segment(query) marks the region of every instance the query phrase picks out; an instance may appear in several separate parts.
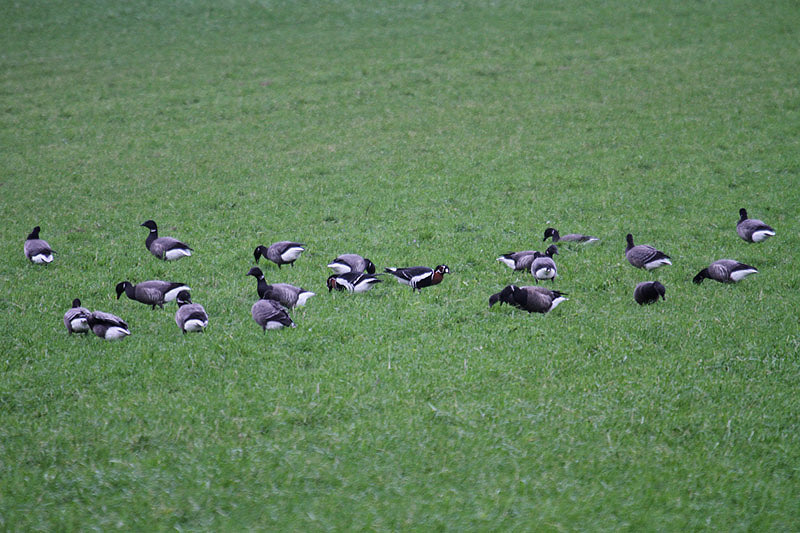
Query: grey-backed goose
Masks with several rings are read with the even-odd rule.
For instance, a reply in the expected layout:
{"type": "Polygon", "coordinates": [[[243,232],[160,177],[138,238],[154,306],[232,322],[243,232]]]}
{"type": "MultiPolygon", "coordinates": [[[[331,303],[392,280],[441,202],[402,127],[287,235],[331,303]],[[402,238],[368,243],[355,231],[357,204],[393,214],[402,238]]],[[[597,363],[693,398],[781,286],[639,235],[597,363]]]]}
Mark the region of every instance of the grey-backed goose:
{"type": "Polygon", "coordinates": [[[395,276],[398,282],[410,286],[414,290],[419,291],[423,288],[438,284],[442,281],[444,275],[450,272],[448,265],[439,265],[434,269],[421,266],[398,268],[386,268],[385,272],[395,276]]]}
{"type": "Polygon", "coordinates": [[[164,281],[160,280],[150,280],[133,285],[128,281],[119,282],[116,286],[117,299],[119,299],[123,291],[128,298],[147,305],[151,305],[154,310],[156,306],[163,308],[163,303],[175,300],[179,292],[184,290],[188,291],[191,290],[188,286],[182,283],[164,281]]]}
{"type": "Polygon", "coordinates": [[[557,277],[557,268],[553,258],[553,254],[558,254],[558,250],[556,245],[550,245],[547,249],[544,254],[537,252],[534,253],[534,257],[530,267],[531,273],[537,281],[548,279],[552,281],[557,277]]]}
{"type": "Polygon", "coordinates": [[[209,318],[203,306],[192,302],[189,291],[183,290],[178,293],[176,298],[176,302],[178,306],[175,316],[176,323],[185,335],[186,331],[196,332],[203,332],[207,326],[209,318]]]}
{"type": "Polygon", "coordinates": [[[256,323],[261,326],[264,331],[278,329],[285,327],[296,327],[296,326],[280,303],[269,299],[260,299],[254,303],[251,309],[251,314],[256,323]]]}
{"type": "Polygon", "coordinates": [[[128,326],[126,322],[120,318],[112,314],[99,311],[94,311],[89,316],[87,320],[89,327],[95,335],[105,340],[119,340],[131,334],[128,326]]]}
{"type": "Polygon", "coordinates": [[[276,264],[280,268],[282,264],[289,264],[293,266],[294,262],[305,250],[305,244],[289,241],[282,241],[271,244],[268,248],[262,245],[257,246],[254,251],[254,257],[257,264],[260,257],[264,257],[276,264]]]}
{"type": "Polygon", "coordinates": [[[256,267],[252,267],[246,275],[253,276],[257,279],[257,291],[259,298],[275,300],[288,308],[291,308],[303,306],[309,298],[315,295],[315,293],[290,284],[282,283],[268,284],[260,268],[256,267]]]}
{"type": "Polygon", "coordinates": [[[345,273],[331,275],[326,282],[330,292],[335,289],[341,291],[346,291],[358,293],[366,292],[376,284],[382,282],[376,276],[365,272],[349,272],[345,273]]]}
{"type": "Polygon", "coordinates": [[[634,298],[637,303],[641,305],[654,303],[658,301],[659,297],[665,300],[665,286],[657,281],[648,281],[637,284],[634,291],[634,298]]]}
{"type": "Polygon", "coordinates": [[[84,333],[89,331],[88,318],[91,313],[87,308],[81,306],[81,300],[76,298],[72,303],[72,307],[65,313],[63,321],[69,333],[84,333]]]}
{"type": "Polygon", "coordinates": [[[758,219],[749,219],[745,208],[739,209],[740,217],[736,227],[737,233],[742,239],[748,242],[760,242],[770,237],[775,235],[775,230],[764,222],[758,219]]]}
{"type": "Polygon", "coordinates": [[[525,286],[519,287],[515,285],[508,285],[500,292],[492,295],[489,299],[489,304],[491,308],[496,302],[505,303],[532,313],[548,313],[562,302],[567,300],[562,292],[551,290],[538,286],[525,286]]]}
{"type": "Polygon", "coordinates": [[[511,252],[502,255],[495,260],[501,262],[513,270],[518,271],[525,271],[529,270],[534,259],[534,254],[538,252],[532,250],[525,250],[527,251],[511,252]]]}
{"type": "Polygon", "coordinates": [[[722,259],[713,262],[706,268],[700,271],[693,279],[693,283],[700,284],[706,278],[714,280],[723,283],[734,283],[743,279],[751,274],[758,273],[756,268],[731,259],[722,259]]]}
{"type": "Polygon", "coordinates": [[[647,245],[634,245],[633,236],[629,233],[626,237],[627,245],[625,252],[626,257],[631,265],[637,268],[642,268],[647,270],[651,270],[666,265],[671,265],[670,257],[662,252],[651,246],[647,245]]]}
{"type": "Polygon", "coordinates": [[[543,241],[545,241],[549,238],[552,238],[552,243],[559,242],[591,243],[599,240],[598,238],[587,235],[573,233],[561,236],[556,228],[547,228],[544,233],[544,237],[543,241]]]}
{"type": "Polygon", "coordinates": [[[47,264],[53,261],[53,255],[55,252],[45,240],[39,239],[40,227],[36,225],[27,237],[24,246],[24,254],[27,259],[36,264],[47,264]]]}
{"type": "Polygon", "coordinates": [[[180,241],[171,237],[159,237],[158,233],[157,224],[152,220],[148,220],[140,225],[151,230],[145,242],[147,248],[152,254],[158,258],[166,261],[175,260],[192,255],[192,248],[180,241]]]}
{"type": "Polygon", "coordinates": [[[326,266],[331,268],[336,275],[352,272],[365,272],[369,274],[375,274],[375,265],[368,259],[356,254],[341,254],[326,266]]]}

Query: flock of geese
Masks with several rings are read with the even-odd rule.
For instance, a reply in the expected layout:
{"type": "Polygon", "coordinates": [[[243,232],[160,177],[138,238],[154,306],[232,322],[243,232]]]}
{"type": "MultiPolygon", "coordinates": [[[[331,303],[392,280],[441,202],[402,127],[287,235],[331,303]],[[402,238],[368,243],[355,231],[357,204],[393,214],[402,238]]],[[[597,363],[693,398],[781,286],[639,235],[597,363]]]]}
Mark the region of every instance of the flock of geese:
{"type": "MultiPolygon", "coordinates": [[[[504,254],[496,259],[516,271],[529,271],[537,284],[532,286],[508,285],[488,299],[490,307],[499,302],[533,313],[547,313],[566,300],[565,293],[538,285],[538,281],[553,280],[558,276],[554,255],[558,254],[557,244],[552,244],[543,252],[529,250],[504,254]]],[[[445,274],[451,272],[446,264],[433,268],[420,266],[401,268],[385,268],[383,273],[376,274],[373,262],[357,254],[342,254],[327,265],[334,273],[327,278],[328,291],[366,292],[382,281],[378,276],[389,274],[415,291],[441,283],[445,274]]],[[[117,300],[124,293],[128,298],[155,308],[175,300],[178,307],[174,321],[183,333],[204,331],[210,319],[202,305],[192,302],[188,285],[156,279],[135,284],[125,281],[116,284],[117,300]]],[[[251,317],[264,331],[296,326],[287,311],[304,305],[315,293],[287,283],[268,284],[260,267],[252,267],[247,274],[256,278],[258,299],[251,308],[251,317]]],[[[64,324],[69,334],[91,332],[107,341],[121,339],[131,334],[129,326],[118,316],[98,310],[90,311],[76,298],[64,316],[64,324]]],[[[158,259],[169,261],[191,256],[193,251],[187,244],[171,237],[159,236],[157,225],[152,219],[140,224],[150,230],[144,245],[158,259]]],[[[719,259],[700,271],[692,280],[699,285],[705,278],[724,283],[735,283],[756,272],[756,268],[731,259],[719,259]]],[[[635,244],[631,234],[626,235],[625,257],[632,266],[649,271],[672,263],[668,255],[650,245],[635,244]]],[[[281,241],[267,246],[259,246],[253,251],[256,264],[262,256],[280,267],[285,264],[293,265],[305,250],[305,244],[289,241],[281,241]]],[[[24,255],[34,264],[46,265],[53,261],[55,252],[46,241],[40,238],[40,226],[35,226],[24,243],[24,255]]],[[[736,228],[738,235],[747,242],[760,242],[775,235],[774,229],[761,220],[749,218],[743,207],[736,228]]],[[[634,300],[641,305],[653,303],[665,298],[666,287],[657,280],[638,283],[634,291],[634,300]]],[[[599,241],[596,237],[580,234],[561,235],[555,228],[546,228],[543,241],[584,244],[599,241]]]]}

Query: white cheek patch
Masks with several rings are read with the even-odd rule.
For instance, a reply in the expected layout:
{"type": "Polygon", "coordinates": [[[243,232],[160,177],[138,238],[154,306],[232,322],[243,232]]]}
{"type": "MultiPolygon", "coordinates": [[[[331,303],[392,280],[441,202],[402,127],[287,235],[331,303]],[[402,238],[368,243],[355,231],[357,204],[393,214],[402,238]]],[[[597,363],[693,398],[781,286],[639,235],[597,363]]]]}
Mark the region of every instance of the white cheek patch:
{"type": "Polygon", "coordinates": [[[191,251],[187,249],[177,248],[165,252],[165,256],[166,260],[175,260],[179,259],[183,257],[187,257],[192,255],[191,251]]]}

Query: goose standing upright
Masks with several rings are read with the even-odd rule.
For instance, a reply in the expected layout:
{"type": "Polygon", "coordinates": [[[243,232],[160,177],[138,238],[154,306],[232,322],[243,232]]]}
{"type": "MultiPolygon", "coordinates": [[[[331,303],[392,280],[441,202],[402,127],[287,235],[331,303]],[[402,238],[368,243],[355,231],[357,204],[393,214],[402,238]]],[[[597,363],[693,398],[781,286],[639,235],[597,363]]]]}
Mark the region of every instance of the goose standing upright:
{"type": "Polygon", "coordinates": [[[637,284],[634,291],[634,300],[640,305],[653,303],[657,302],[659,297],[665,300],[665,286],[657,281],[648,281],[637,284]]]}
{"type": "Polygon", "coordinates": [[[39,238],[40,226],[35,226],[26,239],[24,246],[24,256],[34,264],[48,264],[53,261],[53,255],[55,252],[46,241],[39,238]]]}
{"type": "Polygon", "coordinates": [[[146,240],[145,244],[148,250],[157,258],[167,261],[175,260],[192,255],[192,248],[180,241],[171,237],[159,237],[157,225],[153,220],[148,220],[140,225],[151,230],[146,240]]]}
{"type": "Polygon", "coordinates": [[[150,280],[133,285],[128,281],[119,282],[116,286],[117,299],[119,299],[123,291],[128,298],[147,305],[151,305],[153,310],[157,306],[163,308],[163,303],[175,300],[179,292],[192,290],[186,284],[159,280],[150,280]]]}
{"type": "Polygon", "coordinates": [[[87,320],[89,327],[95,335],[105,340],[119,340],[131,334],[128,326],[126,322],[113,314],[100,311],[95,311],[90,314],[87,320]]]}
{"type": "Polygon", "coordinates": [[[706,278],[714,280],[723,283],[734,283],[739,281],[750,275],[759,272],[756,268],[731,259],[722,259],[713,262],[706,268],[700,271],[693,279],[693,283],[700,284],[706,278]]]}
{"type": "Polygon", "coordinates": [[[537,281],[549,279],[552,281],[557,277],[557,268],[553,258],[553,254],[558,254],[558,250],[556,245],[550,245],[545,252],[545,254],[535,252],[531,267],[531,273],[537,281]]]}
{"type": "Polygon", "coordinates": [[[296,259],[305,251],[305,244],[289,241],[282,241],[271,244],[268,248],[262,245],[257,246],[254,251],[254,257],[257,264],[260,257],[264,257],[276,264],[280,268],[282,264],[290,264],[292,267],[296,259]]]}
{"type": "Polygon", "coordinates": [[[422,266],[399,268],[386,268],[385,272],[394,276],[399,283],[408,285],[414,290],[421,292],[421,288],[423,288],[438,284],[443,280],[444,274],[450,273],[448,265],[439,265],[434,269],[422,266]]]}
{"type": "Polygon", "coordinates": [[[544,241],[551,237],[553,243],[560,242],[592,243],[598,241],[599,239],[595,237],[587,235],[574,233],[561,236],[556,228],[547,228],[544,233],[544,241]]]}
{"type": "Polygon", "coordinates": [[[72,307],[65,313],[63,321],[70,335],[73,333],[85,333],[89,331],[88,319],[91,313],[87,308],[82,307],[80,299],[77,298],[72,301],[72,307]]]}
{"type": "Polygon", "coordinates": [[[296,325],[289,316],[285,309],[276,301],[269,299],[260,299],[254,303],[251,309],[251,314],[256,323],[265,331],[270,330],[280,329],[284,327],[296,327],[296,325]]]}
{"type": "Polygon", "coordinates": [[[736,227],[737,233],[741,238],[747,242],[760,242],[776,234],[774,229],[759,219],[750,219],[745,208],[739,209],[740,217],[736,227]]]}
{"type": "Polygon", "coordinates": [[[666,265],[671,265],[670,257],[662,252],[651,246],[647,245],[634,245],[633,237],[630,233],[626,235],[627,245],[625,252],[626,257],[630,264],[635,267],[650,270],[666,265]]]}
{"type": "Polygon", "coordinates": [[[336,275],[352,272],[365,272],[369,274],[375,274],[375,265],[368,259],[356,254],[342,254],[326,266],[332,269],[336,275]]]}
{"type": "Polygon", "coordinates": [[[562,302],[567,300],[562,292],[551,290],[538,286],[525,286],[519,287],[515,285],[508,285],[500,292],[492,295],[489,299],[489,306],[492,307],[496,302],[505,303],[532,313],[547,313],[552,310],[562,302]]]}
{"type": "Polygon", "coordinates": [[[275,300],[288,308],[300,307],[304,305],[310,297],[315,296],[315,293],[290,284],[282,283],[268,284],[260,268],[256,267],[252,267],[246,275],[253,276],[257,279],[257,291],[259,298],[275,300]]]}
{"type": "Polygon", "coordinates": [[[187,331],[196,332],[203,332],[208,324],[208,316],[203,306],[192,302],[188,291],[182,290],[177,295],[176,300],[178,307],[175,316],[176,323],[185,335],[187,331]]]}

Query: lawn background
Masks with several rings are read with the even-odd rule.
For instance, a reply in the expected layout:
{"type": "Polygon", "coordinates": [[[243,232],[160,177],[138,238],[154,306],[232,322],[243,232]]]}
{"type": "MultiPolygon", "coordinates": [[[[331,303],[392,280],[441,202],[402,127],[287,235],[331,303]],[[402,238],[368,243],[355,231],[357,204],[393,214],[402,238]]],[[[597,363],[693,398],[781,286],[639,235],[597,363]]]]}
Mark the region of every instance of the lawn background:
{"type": "Polygon", "coordinates": [[[424,530],[795,530],[800,517],[798,266],[800,183],[800,13],[795,2],[316,2],[113,2],[2,2],[0,50],[0,237],[0,526],[8,530],[137,529],[424,530]],[[571,298],[546,317],[487,305],[488,296],[508,283],[529,284],[531,279],[494,261],[504,251],[539,248],[547,226],[599,236],[599,246],[561,248],[556,286],[571,298]],[[263,334],[249,316],[256,285],[247,275],[255,245],[297,239],[309,246],[293,269],[263,265],[268,280],[298,284],[319,293],[293,315],[298,329],[263,334]],[[453,274],[419,296],[389,280],[366,295],[327,294],[325,263],[344,252],[360,252],[382,267],[448,264],[453,274]],[[174,304],[155,311],[114,294],[113,285],[122,280],[166,279],[188,283],[212,317],[207,333],[183,337],[173,322],[174,304]],[[134,334],[118,344],[67,335],[60,320],[74,298],[127,319],[134,334]],[[143,248],[148,217],[196,249],[193,258],[161,263],[143,248]],[[736,286],[689,282],[697,271],[723,256],[754,264],[761,272],[736,286]],[[649,273],[631,268],[623,258],[625,235],[668,252],[675,265],[649,273]],[[757,246],[741,242],[734,230],[740,206],[777,228],[777,237],[757,246]],[[35,224],[58,253],[46,269],[26,263],[21,242],[35,224]],[[655,278],[667,285],[667,301],[642,309],[631,300],[634,285],[655,278]]]}

